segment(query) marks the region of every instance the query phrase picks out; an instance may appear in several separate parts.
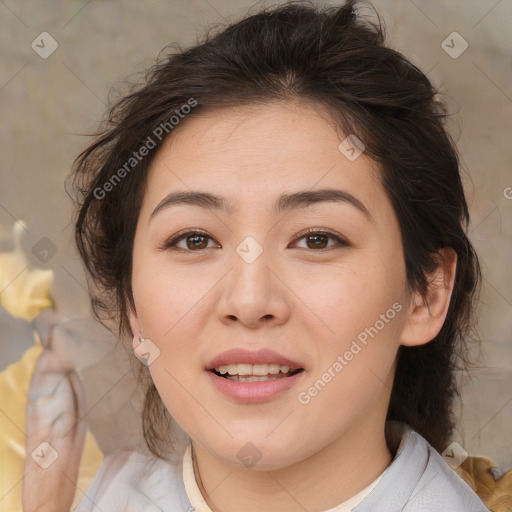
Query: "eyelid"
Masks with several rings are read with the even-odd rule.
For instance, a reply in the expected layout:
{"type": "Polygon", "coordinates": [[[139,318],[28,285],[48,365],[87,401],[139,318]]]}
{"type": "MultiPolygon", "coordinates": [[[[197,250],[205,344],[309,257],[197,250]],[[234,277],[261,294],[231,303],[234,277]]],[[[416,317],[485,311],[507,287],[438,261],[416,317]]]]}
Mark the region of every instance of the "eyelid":
{"type": "MultiPolygon", "coordinates": [[[[294,240],[295,242],[307,236],[308,235],[312,235],[316,234],[330,237],[337,240],[340,243],[337,245],[348,246],[353,245],[342,235],[328,229],[322,228],[307,228],[307,229],[297,234],[294,240]]],[[[323,250],[318,250],[314,252],[321,252],[323,250]]],[[[323,249],[324,250],[328,249],[323,249]]]]}
{"type": "MultiPolygon", "coordinates": [[[[207,249],[200,249],[196,251],[179,248],[175,248],[177,243],[189,236],[198,235],[214,240],[214,238],[205,231],[195,228],[191,228],[177,233],[163,243],[160,249],[165,250],[173,250],[185,252],[200,252],[207,249]]],[[[337,247],[342,246],[349,247],[352,245],[346,238],[339,234],[330,230],[323,228],[307,228],[295,236],[294,243],[309,235],[319,235],[334,239],[338,242],[337,247]]],[[[336,245],[329,248],[319,249],[306,249],[312,252],[323,252],[336,247],[336,245]]]]}
{"type": "MultiPolygon", "coordinates": [[[[169,238],[165,240],[160,249],[164,250],[168,250],[173,247],[183,239],[187,238],[188,236],[199,235],[209,238],[213,240],[213,237],[207,233],[197,228],[190,228],[179,232],[169,238]]],[[[200,252],[198,251],[192,251],[184,249],[178,248],[177,251],[192,252],[200,252]]]]}

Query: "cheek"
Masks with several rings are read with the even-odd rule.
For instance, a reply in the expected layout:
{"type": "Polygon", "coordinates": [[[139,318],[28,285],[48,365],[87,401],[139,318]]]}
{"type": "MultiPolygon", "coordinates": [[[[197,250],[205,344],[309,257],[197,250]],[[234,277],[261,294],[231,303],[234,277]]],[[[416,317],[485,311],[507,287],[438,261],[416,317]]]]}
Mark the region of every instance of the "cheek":
{"type": "Polygon", "coordinates": [[[340,350],[347,346],[361,334],[360,338],[364,339],[366,331],[376,324],[381,338],[392,338],[396,333],[398,313],[397,309],[404,309],[403,304],[405,297],[402,291],[403,287],[400,276],[387,271],[385,267],[370,260],[361,260],[334,273],[331,268],[326,276],[316,275],[303,282],[303,299],[313,313],[312,321],[320,325],[321,339],[331,350],[340,350]],[[396,328],[390,329],[391,324],[396,328]],[[399,304],[393,309],[395,303],[399,304]]]}
{"type": "Polygon", "coordinates": [[[150,339],[159,349],[159,356],[148,366],[151,377],[168,411],[180,425],[187,425],[187,419],[197,414],[196,406],[190,395],[193,389],[193,376],[197,369],[197,358],[199,341],[201,337],[201,322],[197,322],[202,306],[201,298],[208,290],[207,284],[198,282],[194,279],[184,277],[167,275],[154,266],[148,265],[147,269],[141,271],[133,281],[133,290],[139,321],[143,329],[144,336],[150,339]]]}
{"type": "Polygon", "coordinates": [[[331,410],[333,423],[341,422],[348,410],[361,415],[371,403],[384,401],[392,387],[394,362],[398,348],[399,333],[402,327],[405,308],[405,296],[402,292],[402,284],[397,274],[387,273],[382,265],[371,265],[369,261],[365,265],[346,273],[334,282],[325,283],[324,293],[316,295],[318,310],[325,326],[318,332],[323,334],[315,337],[318,362],[302,389],[297,401],[313,415],[325,415],[324,410],[331,410]],[[344,408],[332,407],[343,402],[344,408]]]}
{"type": "Polygon", "coordinates": [[[177,272],[156,263],[146,265],[138,271],[134,270],[133,284],[133,292],[139,320],[143,327],[145,336],[166,343],[170,342],[186,327],[194,327],[194,323],[189,320],[201,313],[203,306],[202,302],[216,281],[215,276],[208,278],[202,278],[190,268],[183,272],[177,272]]]}
{"type": "MultiPolygon", "coordinates": [[[[402,327],[405,308],[405,296],[401,291],[401,283],[377,265],[373,267],[369,264],[361,269],[346,273],[335,282],[326,283],[323,294],[316,294],[316,305],[323,324],[318,336],[310,336],[315,342],[318,361],[301,391],[298,400],[312,415],[325,415],[325,410],[330,410],[334,424],[342,421],[348,411],[362,415],[370,404],[384,400],[392,387],[393,365],[398,347],[399,333],[402,327]],[[342,408],[332,406],[342,403],[342,408]]],[[[310,334],[315,334],[311,323],[310,334]]]]}

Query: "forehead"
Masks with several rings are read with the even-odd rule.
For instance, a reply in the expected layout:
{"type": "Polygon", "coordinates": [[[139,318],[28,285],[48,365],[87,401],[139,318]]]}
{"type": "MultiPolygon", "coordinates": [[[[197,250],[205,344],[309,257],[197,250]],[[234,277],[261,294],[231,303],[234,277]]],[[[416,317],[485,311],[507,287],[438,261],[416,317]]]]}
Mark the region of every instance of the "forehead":
{"type": "Polygon", "coordinates": [[[155,205],[169,191],[207,190],[217,195],[228,196],[234,212],[250,196],[252,203],[274,202],[279,195],[300,190],[311,190],[335,187],[364,198],[371,204],[384,199],[378,178],[378,164],[363,153],[352,161],[338,148],[346,137],[321,107],[295,102],[272,102],[264,105],[225,108],[195,113],[181,122],[164,142],[151,164],[148,178],[147,201],[155,205]]]}

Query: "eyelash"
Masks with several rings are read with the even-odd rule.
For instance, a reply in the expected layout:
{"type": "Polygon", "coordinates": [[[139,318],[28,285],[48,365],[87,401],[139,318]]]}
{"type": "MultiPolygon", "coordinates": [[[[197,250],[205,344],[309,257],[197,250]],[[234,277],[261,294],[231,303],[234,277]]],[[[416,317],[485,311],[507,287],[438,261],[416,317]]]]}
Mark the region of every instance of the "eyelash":
{"type": "MultiPolygon", "coordinates": [[[[199,230],[190,230],[186,232],[179,234],[164,242],[162,249],[165,250],[171,250],[185,252],[198,252],[206,250],[206,249],[193,250],[180,248],[174,248],[178,242],[191,236],[204,236],[202,237],[213,239],[211,236],[204,232],[199,230]]],[[[339,246],[344,247],[349,247],[351,244],[347,241],[339,236],[329,231],[315,229],[313,228],[308,228],[305,232],[301,233],[295,240],[300,240],[309,236],[316,235],[326,236],[337,241],[339,246]]],[[[315,252],[319,252],[328,251],[334,247],[328,247],[330,248],[316,249],[309,249],[315,252]]]]}

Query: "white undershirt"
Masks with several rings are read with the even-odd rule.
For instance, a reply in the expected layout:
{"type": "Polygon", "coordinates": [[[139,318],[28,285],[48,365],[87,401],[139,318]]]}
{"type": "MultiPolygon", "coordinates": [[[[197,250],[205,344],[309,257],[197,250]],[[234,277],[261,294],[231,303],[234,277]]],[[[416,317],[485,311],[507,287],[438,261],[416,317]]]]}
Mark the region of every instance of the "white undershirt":
{"type": "MultiPolygon", "coordinates": [[[[189,443],[185,452],[183,459],[183,479],[187,495],[192,506],[197,512],[212,512],[203,497],[196,481],[194,473],[191,451],[191,443],[189,443]]],[[[347,500],[340,504],[322,512],[349,512],[361,502],[376,486],[382,477],[385,469],[372,483],[347,500]]]]}

